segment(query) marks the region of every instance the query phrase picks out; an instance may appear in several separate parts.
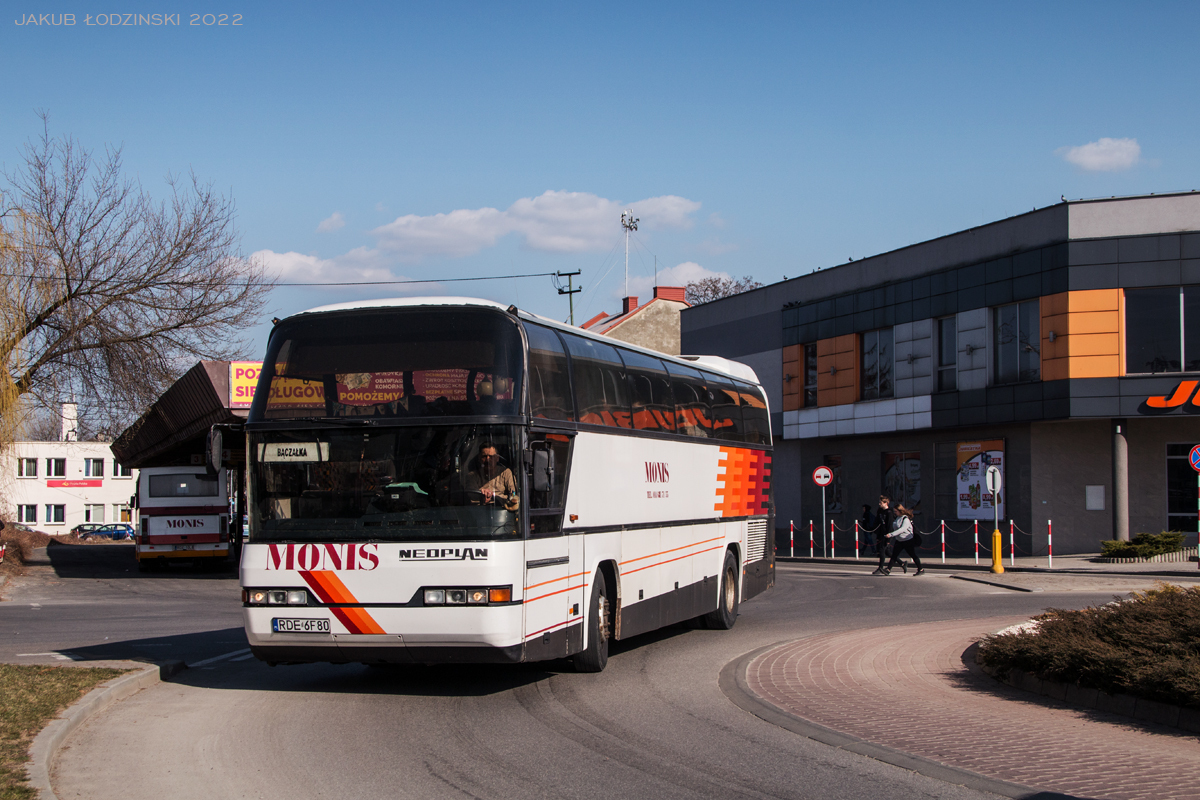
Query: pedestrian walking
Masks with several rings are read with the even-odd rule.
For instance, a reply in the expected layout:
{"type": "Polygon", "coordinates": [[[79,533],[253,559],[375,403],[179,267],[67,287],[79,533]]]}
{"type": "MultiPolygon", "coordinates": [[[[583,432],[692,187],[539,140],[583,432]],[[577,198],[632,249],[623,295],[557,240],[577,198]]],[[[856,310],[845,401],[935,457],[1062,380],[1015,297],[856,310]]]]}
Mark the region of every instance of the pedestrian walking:
{"type": "Polygon", "coordinates": [[[915,530],[913,524],[913,512],[902,505],[898,504],[895,510],[896,516],[892,531],[888,535],[893,541],[893,553],[888,565],[883,569],[883,574],[888,575],[893,567],[899,562],[903,564],[900,555],[902,551],[907,552],[911,558],[916,568],[915,576],[923,575],[924,571],[916,550],[915,530]]]}
{"type": "MultiPolygon", "coordinates": [[[[881,495],[878,502],[878,511],[876,515],[875,538],[878,557],[878,568],[871,574],[878,575],[888,574],[885,567],[885,559],[888,554],[888,546],[893,543],[889,536],[895,525],[896,513],[891,506],[891,499],[886,495],[881,495]]],[[[908,567],[902,560],[899,565],[906,572],[908,567]]],[[[895,549],[893,545],[893,553],[895,549]]]]}

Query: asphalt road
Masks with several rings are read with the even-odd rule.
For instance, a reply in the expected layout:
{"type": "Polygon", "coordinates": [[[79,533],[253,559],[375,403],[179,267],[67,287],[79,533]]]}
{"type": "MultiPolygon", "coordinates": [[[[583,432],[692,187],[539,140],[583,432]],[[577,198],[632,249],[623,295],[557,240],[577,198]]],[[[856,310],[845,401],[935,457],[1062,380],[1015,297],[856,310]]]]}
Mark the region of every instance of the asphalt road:
{"type": "MultiPolygon", "coordinates": [[[[751,716],[731,703],[717,685],[722,666],[757,648],[822,632],[933,620],[1033,614],[1049,606],[1076,607],[1109,600],[1125,583],[1070,592],[1071,578],[1048,579],[1041,593],[1023,593],[952,579],[945,575],[871,577],[870,568],[781,565],[776,589],[746,604],[733,631],[696,631],[675,627],[616,644],[605,673],[577,675],[565,664],[371,669],[357,665],[316,665],[270,668],[244,656],[237,585],[232,577],[179,571],[145,576],[122,569],[108,552],[59,554],[51,547],[51,566],[11,585],[0,608],[0,630],[23,637],[17,651],[64,652],[89,659],[127,654],[188,660],[194,667],[103,712],[72,735],[55,768],[54,784],[61,798],[295,798],[299,797],[414,798],[776,797],[787,798],[969,798],[989,796],[820,744],[751,716]]],[[[5,635],[0,659],[22,661],[14,649],[5,635]]],[[[888,697],[879,697],[880,713],[887,713],[888,697]]]]}

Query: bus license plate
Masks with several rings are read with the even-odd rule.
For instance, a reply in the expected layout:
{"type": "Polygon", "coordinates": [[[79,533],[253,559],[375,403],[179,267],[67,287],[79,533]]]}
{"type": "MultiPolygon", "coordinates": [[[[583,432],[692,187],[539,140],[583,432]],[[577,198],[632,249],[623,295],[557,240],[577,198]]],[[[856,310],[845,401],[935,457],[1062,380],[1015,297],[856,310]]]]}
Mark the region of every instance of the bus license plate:
{"type": "Polygon", "coordinates": [[[273,631],[277,633],[322,633],[327,634],[331,632],[329,619],[306,619],[284,618],[273,618],[272,623],[273,631]]]}

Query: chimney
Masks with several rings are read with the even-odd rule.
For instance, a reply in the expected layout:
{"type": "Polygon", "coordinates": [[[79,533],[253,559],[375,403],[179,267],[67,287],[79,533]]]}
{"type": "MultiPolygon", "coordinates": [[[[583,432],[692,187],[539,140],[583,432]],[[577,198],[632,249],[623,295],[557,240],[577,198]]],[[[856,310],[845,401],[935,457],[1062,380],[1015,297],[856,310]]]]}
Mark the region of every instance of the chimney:
{"type": "Polygon", "coordinates": [[[632,296],[623,298],[622,314],[627,314],[638,307],[638,298],[635,296],[632,296]]]}
{"type": "Polygon", "coordinates": [[[685,287],[670,287],[660,286],[654,288],[654,298],[659,299],[668,300],[678,302],[686,302],[685,295],[685,287]]]}
{"type": "Polygon", "coordinates": [[[77,404],[72,402],[62,403],[62,424],[61,441],[78,441],[78,415],[77,404]]]}

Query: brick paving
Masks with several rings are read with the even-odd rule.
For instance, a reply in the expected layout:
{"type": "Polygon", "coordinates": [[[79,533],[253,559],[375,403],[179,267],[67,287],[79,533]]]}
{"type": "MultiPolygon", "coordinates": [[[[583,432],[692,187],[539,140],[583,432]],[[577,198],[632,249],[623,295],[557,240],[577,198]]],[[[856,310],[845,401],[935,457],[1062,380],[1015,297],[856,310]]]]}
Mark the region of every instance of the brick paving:
{"type": "Polygon", "coordinates": [[[1083,797],[1140,800],[1200,798],[1200,740],[1194,735],[1091,710],[1074,708],[1000,684],[963,659],[964,650],[983,635],[1024,620],[1021,616],[918,624],[822,635],[782,645],[753,659],[747,667],[746,684],[760,698],[790,714],[859,739],[1000,780],[1083,797]]]}

